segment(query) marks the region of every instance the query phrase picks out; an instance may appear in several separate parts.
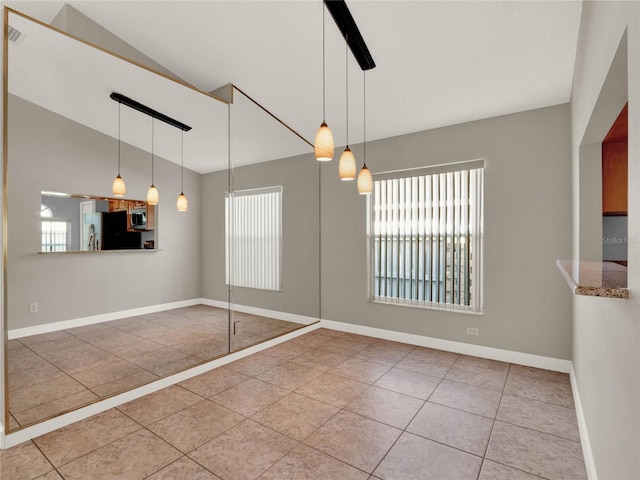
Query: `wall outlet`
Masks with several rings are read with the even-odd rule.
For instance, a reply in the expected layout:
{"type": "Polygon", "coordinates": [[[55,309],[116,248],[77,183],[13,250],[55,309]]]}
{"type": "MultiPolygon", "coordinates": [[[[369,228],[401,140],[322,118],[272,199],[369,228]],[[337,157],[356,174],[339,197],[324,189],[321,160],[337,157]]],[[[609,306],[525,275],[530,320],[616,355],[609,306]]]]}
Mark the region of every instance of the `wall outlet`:
{"type": "Polygon", "coordinates": [[[29,313],[37,313],[38,311],[38,303],[36,302],[34,302],[29,304],[29,313]]]}
{"type": "Polygon", "coordinates": [[[466,334],[468,335],[472,335],[477,336],[481,333],[479,333],[479,328],[473,327],[467,327],[466,330],[466,334]]]}

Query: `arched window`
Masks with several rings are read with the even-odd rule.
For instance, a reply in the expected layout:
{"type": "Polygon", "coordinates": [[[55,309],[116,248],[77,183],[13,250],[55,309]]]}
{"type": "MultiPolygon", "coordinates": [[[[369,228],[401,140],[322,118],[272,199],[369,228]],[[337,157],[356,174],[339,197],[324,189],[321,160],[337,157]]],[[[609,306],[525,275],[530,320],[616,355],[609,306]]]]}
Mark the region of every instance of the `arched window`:
{"type": "Polygon", "coordinates": [[[53,216],[52,212],[50,208],[43,204],[41,204],[41,217],[46,218],[52,218],[53,216]]]}

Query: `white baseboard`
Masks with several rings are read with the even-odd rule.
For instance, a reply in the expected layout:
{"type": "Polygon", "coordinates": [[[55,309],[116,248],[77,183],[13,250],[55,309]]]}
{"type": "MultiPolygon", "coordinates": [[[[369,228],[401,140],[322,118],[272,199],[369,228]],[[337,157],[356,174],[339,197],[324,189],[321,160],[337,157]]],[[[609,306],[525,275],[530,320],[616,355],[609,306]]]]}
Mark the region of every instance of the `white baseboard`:
{"type": "Polygon", "coordinates": [[[317,322],[319,318],[289,313],[271,310],[256,307],[248,306],[216,300],[202,298],[200,303],[210,306],[227,309],[231,306],[232,309],[239,312],[281,320],[307,325],[317,322]]]}
{"type": "Polygon", "coordinates": [[[115,320],[129,317],[142,315],[201,304],[203,299],[193,299],[137,308],[73,319],[46,324],[9,330],[8,335],[8,340],[19,338],[62,330],[115,320]]]}
{"type": "Polygon", "coordinates": [[[420,346],[443,350],[468,355],[481,357],[500,361],[567,373],[571,371],[572,361],[530,354],[447,340],[365,326],[322,319],[320,323],[322,327],[346,332],[353,333],[420,346]]]}
{"type": "Polygon", "coordinates": [[[597,480],[597,473],[590,440],[583,408],[582,405],[577,382],[576,373],[572,362],[570,374],[571,384],[577,419],[583,454],[588,480],[597,480]]]}
{"type": "Polygon", "coordinates": [[[0,449],[6,449],[89,417],[167,387],[227,364],[310,332],[319,328],[319,323],[315,323],[284,335],[192,368],[158,380],[142,386],[105,399],[70,412],[11,433],[0,435],[0,449]]]}

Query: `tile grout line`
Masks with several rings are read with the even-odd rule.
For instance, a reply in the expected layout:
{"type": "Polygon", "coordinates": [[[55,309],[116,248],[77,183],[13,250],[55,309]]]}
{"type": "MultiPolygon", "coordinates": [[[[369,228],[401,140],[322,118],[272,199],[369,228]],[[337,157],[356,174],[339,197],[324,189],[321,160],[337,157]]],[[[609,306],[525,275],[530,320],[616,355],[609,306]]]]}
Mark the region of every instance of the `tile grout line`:
{"type": "Polygon", "coordinates": [[[500,393],[500,399],[497,406],[495,416],[492,423],[491,430],[487,439],[487,443],[486,443],[482,457],[482,461],[478,473],[478,480],[482,470],[484,464],[487,459],[486,455],[490,445],[500,408],[504,394],[504,389],[506,388],[506,384],[511,368],[512,364],[509,364],[505,381],[502,391],[500,393]]]}

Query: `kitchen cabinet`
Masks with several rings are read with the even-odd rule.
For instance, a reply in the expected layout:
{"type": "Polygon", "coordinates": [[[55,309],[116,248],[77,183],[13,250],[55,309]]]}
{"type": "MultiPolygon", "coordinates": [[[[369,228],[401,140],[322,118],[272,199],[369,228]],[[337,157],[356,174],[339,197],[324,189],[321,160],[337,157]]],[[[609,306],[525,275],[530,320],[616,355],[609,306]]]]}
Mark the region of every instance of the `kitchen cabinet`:
{"type": "Polygon", "coordinates": [[[602,150],[602,177],[603,195],[602,199],[603,215],[627,215],[628,208],[627,204],[628,190],[628,146],[627,142],[617,142],[615,143],[603,143],[602,150]]]}
{"type": "Polygon", "coordinates": [[[147,223],[146,230],[149,231],[155,230],[155,215],[156,207],[158,206],[150,205],[146,205],[146,221],[147,223]]]}
{"type": "Polygon", "coordinates": [[[602,143],[602,215],[627,215],[628,205],[628,103],[622,110],[602,143]]]}
{"type": "Polygon", "coordinates": [[[118,199],[109,199],[109,212],[125,211],[127,215],[127,231],[131,232],[150,231],[155,230],[155,212],[156,206],[148,205],[146,201],[118,199]],[[146,210],[146,228],[132,228],[131,215],[134,210],[140,211],[141,210],[146,210]]]}

